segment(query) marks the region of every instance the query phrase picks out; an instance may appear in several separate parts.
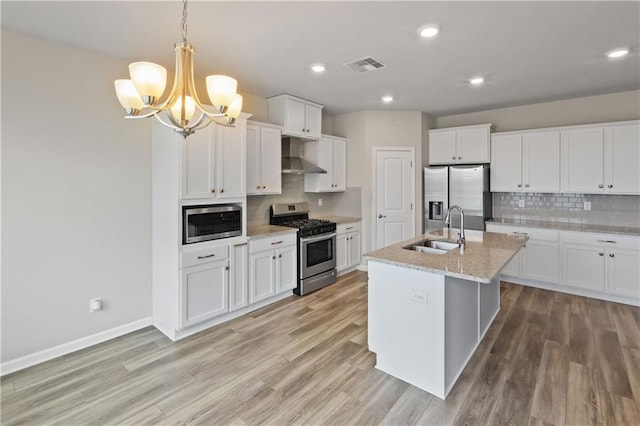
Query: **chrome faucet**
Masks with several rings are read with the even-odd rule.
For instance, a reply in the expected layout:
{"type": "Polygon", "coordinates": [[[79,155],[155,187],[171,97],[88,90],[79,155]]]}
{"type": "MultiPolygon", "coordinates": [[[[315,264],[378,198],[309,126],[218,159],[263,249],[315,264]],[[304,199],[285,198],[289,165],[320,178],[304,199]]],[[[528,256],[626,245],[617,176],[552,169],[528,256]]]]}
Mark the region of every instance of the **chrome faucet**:
{"type": "Polygon", "coordinates": [[[451,211],[455,209],[459,211],[461,217],[460,220],[460,231],[457,235],[457,242],[460,248],[460,252],[463,253],[466,246],[466,240],[464,228],[464,213],[461,207],[457,205],[454,205],[449,208],[446,216],[444,220],[445,225],[449,225],[449,229],[451,228],[450,217],[451,211]]]}

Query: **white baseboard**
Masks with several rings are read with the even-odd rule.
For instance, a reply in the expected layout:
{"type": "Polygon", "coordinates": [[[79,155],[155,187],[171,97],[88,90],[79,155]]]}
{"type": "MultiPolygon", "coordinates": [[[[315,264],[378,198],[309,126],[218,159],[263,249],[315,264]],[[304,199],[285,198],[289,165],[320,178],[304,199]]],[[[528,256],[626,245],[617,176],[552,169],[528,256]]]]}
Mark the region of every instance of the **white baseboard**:
{"type": "Polygon", "coordinates": [[[78,339],[47,349],[21,357],[0,364],[0,375],[3,376],[64,355],[83,349],[146,327],[152,325],[152,317],[143,318],[143,319],[119,326],[78,339]]]}
{"type": "Polygon", "coordinates": [[[362,271],[368,271],[368,264],[359,264],[356,269],[362,271]]]}

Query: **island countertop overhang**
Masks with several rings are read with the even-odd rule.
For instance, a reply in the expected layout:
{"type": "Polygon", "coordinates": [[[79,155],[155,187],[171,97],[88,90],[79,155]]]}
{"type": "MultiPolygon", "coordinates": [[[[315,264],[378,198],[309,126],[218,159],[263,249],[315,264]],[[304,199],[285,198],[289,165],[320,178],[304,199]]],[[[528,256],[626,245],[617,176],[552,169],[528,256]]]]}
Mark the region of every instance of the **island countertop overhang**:
{"type": "Polygon", "coordinates": [[[528,237],[469,230],[465,231],[466,235],[466,250],[461,254],[457,248],[442,254],[423,253],[403,248],[427,239],[432,239],[452,242],[456,241],[458,230],[454,229],[443,228],[442,230],[420,235],[414,238],[377,250],[364,254],[365,259],[413,269],[484,283],[489,283],[506,265],[526,243],[528,237]]]}

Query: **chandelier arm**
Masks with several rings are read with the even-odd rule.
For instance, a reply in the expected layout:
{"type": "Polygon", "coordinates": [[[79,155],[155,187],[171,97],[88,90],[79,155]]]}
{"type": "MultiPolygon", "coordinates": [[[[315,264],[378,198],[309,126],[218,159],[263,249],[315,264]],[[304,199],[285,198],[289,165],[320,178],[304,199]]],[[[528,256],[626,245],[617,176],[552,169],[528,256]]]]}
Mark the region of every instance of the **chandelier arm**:
{"type": "Polygon", "coordinates": [[[181,128],[175,125],[175,124],[171,118],[171,116],[168,112],[167,116],[169,117],[170,122],[168,122],[162,119],[159,113],[154,116],[164,125],[174,130],[180,130],[181,128]]]}
{"type": "Polygon", "coordinates": [[[207,115],[203,112],[197,120],[191,125],[185,128],[187,129],[194,130],[198,130],[203,128],[209,125],[211,120],[207,115]],[[205,124],[200,127],[197,126],[200,126],[205,120],[206,119],[207,120],[205,124]]]}
{"type": "Polygon", "coordinates": [[[133,119],[148,118],[154,115],[158,114],[159,111],[150,111],[152,112],[145,113],[142,115],[125,115],[125,119],[133,119]]]}

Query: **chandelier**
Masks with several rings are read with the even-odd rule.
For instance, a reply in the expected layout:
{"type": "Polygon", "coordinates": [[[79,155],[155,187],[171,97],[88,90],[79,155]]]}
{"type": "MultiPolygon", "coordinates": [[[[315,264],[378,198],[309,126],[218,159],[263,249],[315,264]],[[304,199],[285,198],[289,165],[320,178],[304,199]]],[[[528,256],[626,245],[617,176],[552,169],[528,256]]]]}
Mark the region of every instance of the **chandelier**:
{"type": "Polygon", "coordinates": [[[171,128],[185,138],[196,131],[205,127],[213,121],[226,126],[234,126],[242,107],[242,96],[236,93],[237,81],[230,77],[222,75],[211,75],[206,77],[207,93],[212,106],[205,106],[199,99],[195,89],[193,60],[195,47],[187,42],[187,0],[183,0],[182,33],[182,41],[175,43],[174,48],[176,53],[175,76],[172,89],[164,101],[160,102],[166,86],[167,72],[165,68],[157,64],[149,62],[134,62],[129,65],[130,80],[124,79],[115,80],[115,88],[118,99],[125,111],[125,118],[130,119],[146,118],[154,116],[163,124],[171,128]]]}

